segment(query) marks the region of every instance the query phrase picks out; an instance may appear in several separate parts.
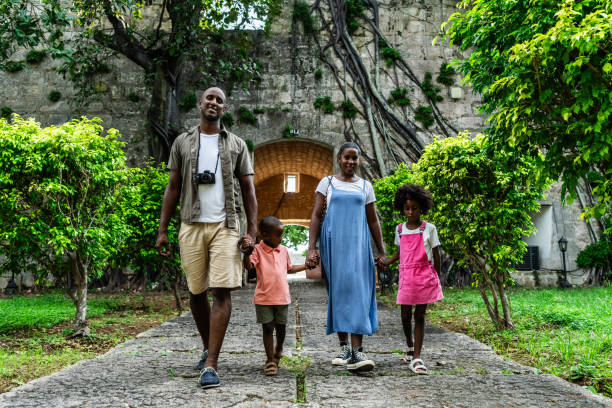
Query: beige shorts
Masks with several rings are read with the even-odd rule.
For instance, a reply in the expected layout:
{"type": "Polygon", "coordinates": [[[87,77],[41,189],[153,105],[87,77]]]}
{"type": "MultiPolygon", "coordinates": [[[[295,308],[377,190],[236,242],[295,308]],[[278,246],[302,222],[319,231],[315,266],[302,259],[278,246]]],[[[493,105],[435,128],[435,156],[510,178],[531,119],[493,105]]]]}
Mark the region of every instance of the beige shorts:
{"type": "Polygon", "coordinates": [[[239,289],[242,284],[242,265],[240,252],[237,246],[239,238],[239,229],[230,229],[225,226],[225,220],[218,223],[199,223],[189,224],[181,223],[178,239],[179,240],[181,263],[186,276],[187,284],[190,292],[195,295],[202,293],[209,288],[220,288],[239,289]]]}

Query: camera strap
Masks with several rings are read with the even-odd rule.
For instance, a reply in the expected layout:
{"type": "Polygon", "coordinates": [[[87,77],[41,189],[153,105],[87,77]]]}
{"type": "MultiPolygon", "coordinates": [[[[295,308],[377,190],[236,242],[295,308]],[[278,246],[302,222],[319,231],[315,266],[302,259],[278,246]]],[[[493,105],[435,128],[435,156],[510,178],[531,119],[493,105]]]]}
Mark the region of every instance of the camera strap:
{"type": "Polygon", "coordinates": [[[219,159],[220,155],[218,151],[216,163],[214,173],[215,175],[216,173],[219,162],[219,159]]]}
{"type": "MultiPolygon", "coordinates": [[[[196,172],[197,172],[199,165],[199,153],[201,146],[200,140],[201,130],[199,125],[198,128],[198,148],[197,155],[196,172]]],[[[219,151],[218,151],[216,163],[214,173],[215,175],[218,167],[220,155],[219,151]]]]}

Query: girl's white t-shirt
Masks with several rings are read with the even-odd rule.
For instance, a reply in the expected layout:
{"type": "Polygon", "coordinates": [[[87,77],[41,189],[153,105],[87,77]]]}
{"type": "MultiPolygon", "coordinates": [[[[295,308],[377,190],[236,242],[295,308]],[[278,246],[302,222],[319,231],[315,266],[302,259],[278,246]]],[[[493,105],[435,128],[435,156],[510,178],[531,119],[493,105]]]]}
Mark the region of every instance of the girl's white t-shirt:
{"type": "MultiPolygon", "coordinates": [[[[364,179],[359,178],[354,182],[346,182],[339,180],[335,177],[331,177],[331,182],[334,188],[347,191],[358,191],[360,192],[365,191],[366,203],[367,204],[377,201],[376,200],[373,187],[369,181],[365,180],[365,189],[364,191],[364,179]]],[[[316,189],[316,191],[326,196],[328,207],[329,205],[333,191],[330,184],[329,177],[324,177],[319,183],[316,189]]]]}
{"type": "MultiPolygon", "coordinates": [[[[428,222],[427,223],[422,235],[423,239],[424,245],[427,255],[429,261],[433,263],[433,254],[432,249],[436,247],[441,245],[438,236],[436,226],[428,222]]],[[[415,229],[407,229],[405,221],[402,225],[402,230],[401,234],[419,234],[419,228],[415,229]]],[[[397,225],[395,228],[395,245],[400,246],[400,235],[397,230],[397,225]]]]}
{"type": "Polygon", "coordinates": [[[223,186],[221,159],[218,155],[219,151],[218,146],[218,140],[219,134],[211,135],[200,133],[200,141],[197,170],[199,174],[206,170],[215,173],[215,184],[198,184],[198,195],[200,202],[200,215],[196,222],[212,223],[224,221],[226,217],[225,208],[225,198],[223,186]]]}

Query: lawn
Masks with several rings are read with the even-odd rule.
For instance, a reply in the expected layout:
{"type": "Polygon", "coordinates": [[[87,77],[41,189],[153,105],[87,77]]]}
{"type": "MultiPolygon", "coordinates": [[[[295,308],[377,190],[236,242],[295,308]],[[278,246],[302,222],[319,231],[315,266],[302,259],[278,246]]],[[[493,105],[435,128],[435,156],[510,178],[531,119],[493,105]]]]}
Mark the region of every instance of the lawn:
{"type": "MultiPolygon", "coordinates": [[[[612,398],[612,287],[576,288],[568,290],[554,289],[511,289],[510,294],[516,330],[497,331],[489,319],[479,292],[473,289],[444,289],[445,299],[428,308],[427,320],[442,327],[466,334],[490,346],[499,354],[578,384],[585,385],[593,391],[612,398]]],[[[387,303],[394,306],[395,294],[391,293],[380,298],[387,303]]]]}
{"type": "Polygon", "coordinates": [[[35,296],[17,296],[0,298],[0,393],[39,377],[47,375],[83,359],[90,359],[102,354],[118,344],[132,338],[137,334],[161,323],[177,315],[174,298],[170,293],[151,292],[140,294],[127,294],[111,295],[93,294],[88,300],[88,319],[92,335],[84,339],[67,340],[65,336],[70,333],[75,310],[71,301],[61,294],[50,294],[35,296]]]}

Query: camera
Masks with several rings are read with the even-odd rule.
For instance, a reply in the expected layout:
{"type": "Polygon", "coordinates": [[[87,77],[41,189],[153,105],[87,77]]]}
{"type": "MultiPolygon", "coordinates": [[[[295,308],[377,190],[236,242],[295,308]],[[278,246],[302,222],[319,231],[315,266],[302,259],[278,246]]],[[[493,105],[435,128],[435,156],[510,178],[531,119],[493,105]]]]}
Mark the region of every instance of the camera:
{"type": "Polygon", "coordinates": [[[208,170],[205,170],[204,172],[196,174],[195,178],[197,184],[215,184],[215,173],[212,172],[208,170]]]}

